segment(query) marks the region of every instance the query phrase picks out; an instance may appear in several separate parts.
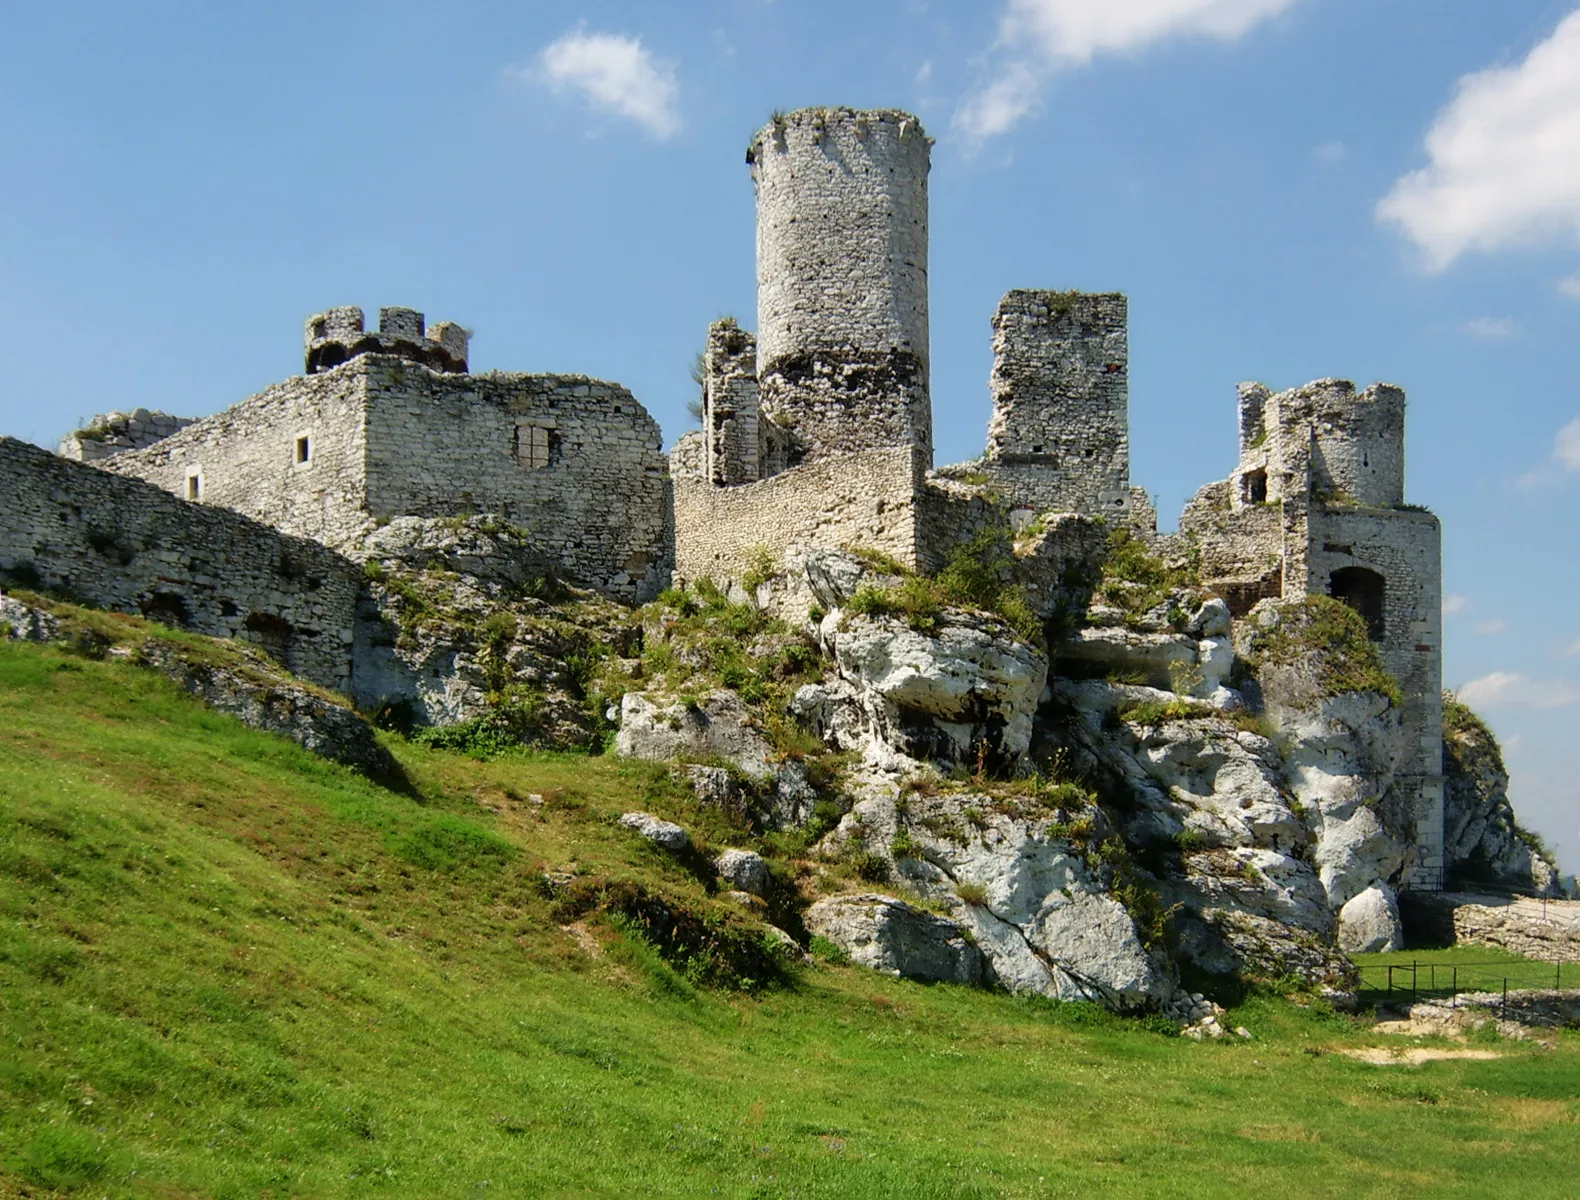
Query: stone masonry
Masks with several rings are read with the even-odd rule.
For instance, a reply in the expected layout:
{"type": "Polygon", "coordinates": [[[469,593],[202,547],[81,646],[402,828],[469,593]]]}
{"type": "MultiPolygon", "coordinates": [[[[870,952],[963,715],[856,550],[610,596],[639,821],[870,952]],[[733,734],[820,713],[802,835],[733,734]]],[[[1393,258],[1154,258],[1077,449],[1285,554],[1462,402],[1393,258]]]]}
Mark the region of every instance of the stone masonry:
{"type": "Polygon", "coordinates": [[[832,453],[896,446],[913,450],[918,475],[931,466],[931,410],[929,390],[927,178],[932,144],[915,117],[899,111],[811,108],[776,118],[757,134],[747,154],[757,195],[758,331],[762,412],[794,432],[807,461],[832,453]]]}
{"type": "Polygon", "coordinates": [[[673,552],[671,499],[659,427],[625,388],[583,376],[498,373],[469,376],[453,353],[444,370],[429,364],[441,351],[420,346],[422,316],[409,310],[385,310],[379,340],[354,342],[339,365],[327,366],[360,321],[359,309],[339,309],[308,320],[309,374],[289,379],[144,451],[121,454],[104,462],[105,469],[153,482],[184,499],[230,508],[278,528],[350,552],[380,521],[403,515],[433,518],[493,514],[525,531],[543,558],[572,579],[625,600],[647,600],[667,585],[673,552]],[[405,353],[392,353],[391,314],[409,314],[405,353]]]}
{"type": "Polygon", "coordinates": [[[990,381],[994,403],[984,457],[940,472],[954,479],[980,480],[1001,493],[1009,504],[1038,512],[1053,511],[1127,516],[1131,503],[1128,450],[1128,304],[1124,295],[1018,290],[1003,297],[993,319],[995,360],[990,381]]]}
{"type": "Polygon", "coordinates": [[[352,631],[361,579],[361,568],[315,542],[285,534],[221,508],[187,504],[156,487],[57,456],[20,441],[0,437],[0,574],[14,585],[41,587],[71,595],[90,605],[148,616],[198,633],[238,638],[261,646],[294,673],[341,692],[350,690],[352,631]]]}
{"type": "Polygon", "coordinates": [[[995,317],[994,411],[987,454],[975,462],[931,472],[931,405],[928,373],[927,188],[931,141],[913,116],[898,111],[813,108],[777,117],[756,136],[747,154],[757,198],[759,331],[755,339],[730,319],[712,325],[703,357],[703,430],[679,440],[669,459],[676,494],[676,566],[681,580],[739,581],[765,549],[775,557],[808,546],[869,545],[918,570],[939,567],[953,546],[993,529],[1008,539],[1012,527],[1048,511],[1114,516],[1152,528],[1154,514],[1129,486],[1127,301],[1123,295],[1021,290],[1006,294],[995,317]],[[910,481],[896,471],[908,457],[910,481]]]}
{"type": "Polygon", "coordinates": [[[129,414],[117,411],[94,416],[83,428],[67,436],[61,443],[57,452],[63,457],[84,462],[95,462],[129,450],[143,449],[153,445],[195,422],[196,418],[181,418],[166,413],[140,408],[129,414]]]}

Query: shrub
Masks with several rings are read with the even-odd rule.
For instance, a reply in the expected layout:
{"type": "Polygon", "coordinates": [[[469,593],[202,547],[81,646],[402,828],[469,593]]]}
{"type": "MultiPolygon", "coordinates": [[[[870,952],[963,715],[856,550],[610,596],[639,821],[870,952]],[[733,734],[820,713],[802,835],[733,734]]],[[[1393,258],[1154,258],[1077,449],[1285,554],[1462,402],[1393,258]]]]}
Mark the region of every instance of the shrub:
{"type": "Polygon", "coordinates": [[[908,830],[901,829],[891,842],[890,852],[893,859],[922,858],[922,847],[908,830]]]}
{"type": "Polygon", "coordinates": [[[848,965],[851,960],[849,954],[841,947],[822,935],[815,935],[810,939],[809,950],[813,957],[823,962],[833,965],[848,965]]]}
{"type": "Polygon", "coordinates": [[[772,551],[766,546],[758,545],[748,549],[746,553],[746,570],[740,581],[743,588],[746,592],[753,594],[777,574],[777,565],[772,551]]]}
{"type": "Polygon", "coordinates": [[[891,868],[889,861],[882,856],[871,851],[863,849],[852,854],[849,860],[852,868],[858,877],[866,882],[879,883],[885,882],[890,878],[891,868]]]}

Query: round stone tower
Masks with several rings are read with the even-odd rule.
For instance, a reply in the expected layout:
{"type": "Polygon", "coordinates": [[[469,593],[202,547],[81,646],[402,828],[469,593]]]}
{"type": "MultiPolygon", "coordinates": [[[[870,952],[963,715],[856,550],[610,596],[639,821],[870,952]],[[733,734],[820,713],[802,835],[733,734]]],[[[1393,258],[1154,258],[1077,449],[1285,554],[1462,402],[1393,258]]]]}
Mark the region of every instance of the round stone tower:
{"type": "Polygon", "coordinates": [[[1314,488],[1365,506],[1388,508],[1404,503],[1404,429],[1406,398],[1403,389],[1387,384],[1376,384],[1359,393],[1347,382],[1329,381],[1313,387],[1311,422],[1314,437],[1312,476],[1314,488]]]}
{"type": "Polygon", "coordinates": [[[793,432],[802,460],[883,447],[910,447],[919,471],[932,466],[928,325],[928,177],[931,143],[915,116],[899,111],[811,108],[776,117],[758,133],[748,153],[757,196],[758,321],[760,398],[762,415],[793,432]]]}

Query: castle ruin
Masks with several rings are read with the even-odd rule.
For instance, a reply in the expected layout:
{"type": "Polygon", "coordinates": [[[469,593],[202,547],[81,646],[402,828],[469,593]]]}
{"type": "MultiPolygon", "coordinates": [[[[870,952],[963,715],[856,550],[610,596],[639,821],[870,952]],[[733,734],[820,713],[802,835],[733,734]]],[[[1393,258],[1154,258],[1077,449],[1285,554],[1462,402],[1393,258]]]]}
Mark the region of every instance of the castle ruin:
{"type": "MultiPolygon", "coordinates": [[[[642,602],[673,581],[739,583],[763,554],[779,559],[799,548],[861,545],[921,571],[940,568],[953,547],[990,530],[1007,536],[1042,514],[1074,514],[1155,537],[1155,513],[1129,477],[1128,303],[1122,294],[1018,289],[1005,294],[993,318],[992,411],[983,455],[968,463],[934,468],[929,368],[928,187],[932,143],[914,116],[898,111],[814,108],[776,117],[754,137],[746,156],[757,202],[757,332],[725,319],[709,328],[702,368],[702,428],[682,437],[665,460],[656,423],[625,388],[576,375],[469,374],[467,332],[408,309],[384,309],[373,332],[357,308],[332,309],[307,320],[304,372],[216,416],[76,456],[199,505],[231,509],[288,535],[347,552],[386,518],[495,514],[523,530],[553,570],[624,601],[642,602]]],[[[1418,838],[1409,886],[1443,886],[1440,528],[1435,517],[1404,504],[1404,393],[1328,380],[1277,394],[1258,384],[1240,388],[1240,462],[1230,479],[1203,487],[1163,546],[1200,555],[1204,582],[1243,616],[1261,599],[1332,595],[1358,609],[1403,690],[1418,838]]],[[[0,568],[48,559],[47,515],[35,514],[11,544],[0,540],[0,568]]],[[[205,623],[220,629],[260,611],[251,601],[205,623]]],[[[318,677],[342,680],[346,671],[314,661],[318,677]]],[[[307,614],[316,637],[324,614],[307,614]]]]}

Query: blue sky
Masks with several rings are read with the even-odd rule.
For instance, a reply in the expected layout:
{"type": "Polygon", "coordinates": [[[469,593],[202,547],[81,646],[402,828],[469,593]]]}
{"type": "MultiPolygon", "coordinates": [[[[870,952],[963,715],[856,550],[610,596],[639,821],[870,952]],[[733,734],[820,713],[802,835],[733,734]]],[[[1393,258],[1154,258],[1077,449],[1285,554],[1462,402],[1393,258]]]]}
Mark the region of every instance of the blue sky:
{"type": "Polygon", "coordinates": [[[1548,0],[692,0],[567,3],[78,3],[14,6],[0,50],[0,319],[13,351],[0,391],[0,432],[51,445],[81,417],[118,406],[207,415],[299,369],[301,319],[324,306],[404,304],[475,328],[473,368],[580,371],[627,383],[675,437],[687,427],[688,364],[714,316],[754,316],[753,203],[743,149],[771,111],[818,103],[909,107],[937,138],[932,179],[932,332],[938,461],[975,456],[988,418],[989,314],[1012,286],[1124,290],[1132,300],[1132,469],[1171,525],[1188,494],[1234,465],[1234,384],[1252,378],[1283,388],[1326,376],[1397,382],[1410,391],[1409,496],[1442,516],[1448,607],[1445,671],[1505,737],[1519,811],[1580,868],[1580,577],[1576,531],[1580,455],[1580,9],[1548,0]]]}

